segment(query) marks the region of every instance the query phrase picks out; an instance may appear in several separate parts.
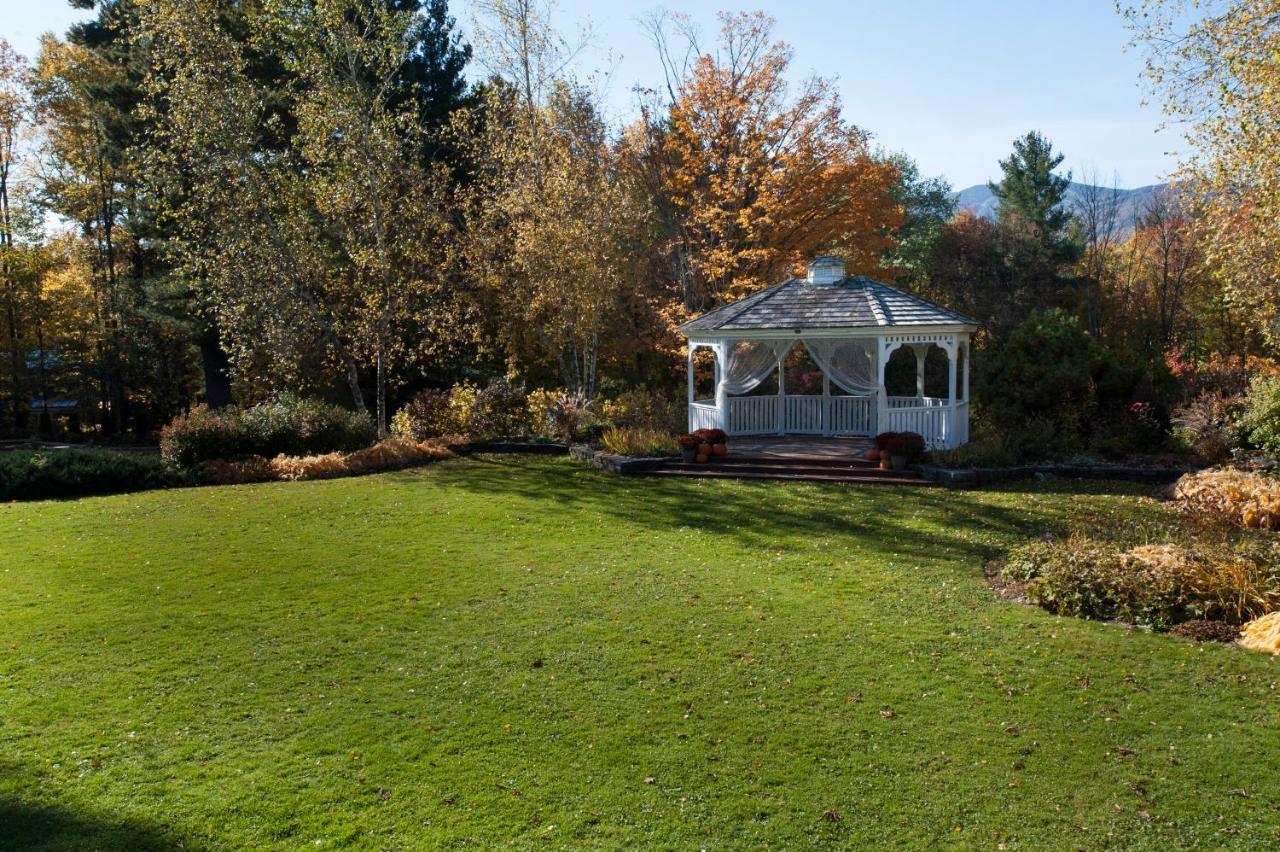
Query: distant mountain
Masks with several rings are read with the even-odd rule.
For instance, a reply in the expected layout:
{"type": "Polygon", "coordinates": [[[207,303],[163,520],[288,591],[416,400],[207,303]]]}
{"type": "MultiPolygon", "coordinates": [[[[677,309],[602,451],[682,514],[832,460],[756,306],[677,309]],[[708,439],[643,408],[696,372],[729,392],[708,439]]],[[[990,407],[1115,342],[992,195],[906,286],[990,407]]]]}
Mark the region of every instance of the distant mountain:
{"type": "MultiPolygon", "coordinates": [[[[1116,230],[1120,235],[1132,232],[1136,215],[1140,216],[1152,197],[1166,189],[1169,184],[1155,184],[1132,189],[1116,189],[1117,203],[1116,230]]],[[[952,195],[957,199],[957,211],[965,211],[986,219],[996,219],[999,203],[986,184],[971,186],[952,195]]],[[[1097,187],[1079,183],[1071,183],[1066,193],[1065,205],[1074,211],[1080,209],[1082,197],[1091,189],[1111,193],[1111,188],[1097,187]]]]}

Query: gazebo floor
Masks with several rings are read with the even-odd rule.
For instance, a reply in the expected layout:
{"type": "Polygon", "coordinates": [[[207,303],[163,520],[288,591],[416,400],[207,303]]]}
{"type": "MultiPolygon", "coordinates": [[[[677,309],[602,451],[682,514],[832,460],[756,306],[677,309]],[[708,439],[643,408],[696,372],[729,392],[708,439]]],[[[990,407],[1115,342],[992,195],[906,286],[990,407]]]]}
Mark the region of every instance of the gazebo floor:
{"type": "Polygon", "coordinates": [[[881,470],[875,462],[868,461],[864,456],[873,443],[867,438],[832,438],[817,436],[746,436],[729,438],[729,456],[715,458],[706,465],[673,460],[647,472],[652,475],[753,479],[792,480],[827,482],[923,485],[931,484],[914,471],[881,470]]]}

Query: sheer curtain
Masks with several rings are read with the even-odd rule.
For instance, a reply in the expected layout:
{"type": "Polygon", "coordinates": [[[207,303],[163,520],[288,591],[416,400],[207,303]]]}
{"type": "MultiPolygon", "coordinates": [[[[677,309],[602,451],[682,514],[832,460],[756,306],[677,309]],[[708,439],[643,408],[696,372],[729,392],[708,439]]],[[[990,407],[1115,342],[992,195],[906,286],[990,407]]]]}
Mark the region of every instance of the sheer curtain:
{"type": "Polygon", "coordinates": [[[734,341],[729,344],[726,360],[722,375],[725,393],[731,395],[739,395],[748,393],[755,388],[776,369],[778,357],[790,347],[790,342],[734,341]]]}
{"type": "Polygon", "coordinates": [[[879,391],[874,350],[877,341],[857,339],[806,339],[804,343],[814,361],[831,380],[847,392],[856,395],[876,395],[879,391]]]}

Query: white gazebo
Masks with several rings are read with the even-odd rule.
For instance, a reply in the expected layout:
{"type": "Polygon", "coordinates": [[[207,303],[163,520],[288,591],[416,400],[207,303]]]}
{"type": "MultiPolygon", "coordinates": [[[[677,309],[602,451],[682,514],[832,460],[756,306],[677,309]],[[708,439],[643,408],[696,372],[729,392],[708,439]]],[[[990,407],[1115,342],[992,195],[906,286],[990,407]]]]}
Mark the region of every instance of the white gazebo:
{"type": "Polygon", "coordinates": [[[931,448],[953,448],[967,442],[970,374],[969,351],[975,321],[905,292],[861,276],[846,276],[843,260],[826,255],[810,262],[806,278],[791,279],[716,309],[679,327],[688,340],[688,428],[720,428],[732,435],[789,434],[871,436],[887,431],[908,431],[920,433],[931,448]],[[823,375],[822,394],[797,395],[786,392],[784,361],[797,342],[803,345],[823,375]],[[915,355],[916,385],[913,396],[888,396],[885,387],[885,370],[892,353],[905,346],[915,355]],[[947,355],[948,396],[925,396],[925,357],[934,346],[947,355]],[[715,353],[715,397],[695,399],[694,353],[701,346],[715,353]],[[776,370],[778,382],[776,394],[751,394],[776,370]]]}

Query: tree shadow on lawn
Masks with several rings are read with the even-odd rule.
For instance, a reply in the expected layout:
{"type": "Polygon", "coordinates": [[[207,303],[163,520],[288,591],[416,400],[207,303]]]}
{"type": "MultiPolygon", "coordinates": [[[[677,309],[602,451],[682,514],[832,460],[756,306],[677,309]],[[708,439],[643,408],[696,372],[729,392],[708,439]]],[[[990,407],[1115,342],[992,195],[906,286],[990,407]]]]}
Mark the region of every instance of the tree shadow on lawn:
{"type": "MultiPolygon", "coordinates": [[[[1062,500],[983,499],[984,492],[922,487],[620,476],[563,461],[531,461],[521,457],[482,455],[434,466],[427,475],[441,478],[442,483],[474,493],[547,501],[568,509],[601,512],[657,532],[692,528],[751,547],[777,549],[795,540],[836,535],[855,537],[866,552],[898,557],[936,558],[943,553],[980,563],[1000,552],[1011,541],[1046,533],[1062,534],[1067,531],[1068,507],[1062,500]]],[[[1097,494],[1130,496],[1146,493],[1130,483],[1062,481],[999,489],[1007,495],[1097,494]]],[[[424,476],[422,471],[406,471],[391,475],[408,483],[424,476]]]]}

